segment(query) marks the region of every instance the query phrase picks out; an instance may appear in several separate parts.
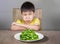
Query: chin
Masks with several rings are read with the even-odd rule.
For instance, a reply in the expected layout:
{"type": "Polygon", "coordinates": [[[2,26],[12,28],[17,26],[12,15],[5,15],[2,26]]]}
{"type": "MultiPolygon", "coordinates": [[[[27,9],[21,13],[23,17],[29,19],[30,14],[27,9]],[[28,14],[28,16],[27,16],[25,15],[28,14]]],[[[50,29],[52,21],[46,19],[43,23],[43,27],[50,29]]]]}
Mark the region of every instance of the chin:
{"type": "Polygon", "coordinates": [[[28,21],[32,21],[30,20],[25,20],[28,21]]]}

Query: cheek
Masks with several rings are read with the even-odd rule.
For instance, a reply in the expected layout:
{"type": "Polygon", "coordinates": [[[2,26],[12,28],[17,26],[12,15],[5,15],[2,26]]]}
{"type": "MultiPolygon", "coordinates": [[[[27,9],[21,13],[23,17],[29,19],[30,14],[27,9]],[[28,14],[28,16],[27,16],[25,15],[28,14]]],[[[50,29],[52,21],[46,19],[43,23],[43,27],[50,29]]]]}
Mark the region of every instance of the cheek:
{"type": "Polygon", "coordinates": [[[32,20],[34,16],[29,16],[29,20],[32,20]]]}
{"type": "Polygon", "coordinates": [[[26,16],[23,16],[23,20],[26,21],[27,20],[26,16]]]}
{"type": "Polygon", "coordinates": [[[30,19],[33,19],[33,16],[30,16],[30,19]]]}
{"type": "Polygon", "coordinates": [[[23,19],[26,19],[26,16],[23,16],[23,19]]]}

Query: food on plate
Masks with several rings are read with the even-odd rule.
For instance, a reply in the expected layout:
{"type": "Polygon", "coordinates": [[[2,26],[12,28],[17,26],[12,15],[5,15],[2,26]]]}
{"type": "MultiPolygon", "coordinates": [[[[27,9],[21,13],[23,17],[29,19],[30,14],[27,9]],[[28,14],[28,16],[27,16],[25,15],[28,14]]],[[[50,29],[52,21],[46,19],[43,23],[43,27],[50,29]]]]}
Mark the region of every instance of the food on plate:
{"type": "Polygon", "coordinates": [[[35,40],[39,39],[38,35],[36,34],[34,30],[30,29],[25,29],[27,30],[22,31],[20,37],[21,40],[35,40]]]}

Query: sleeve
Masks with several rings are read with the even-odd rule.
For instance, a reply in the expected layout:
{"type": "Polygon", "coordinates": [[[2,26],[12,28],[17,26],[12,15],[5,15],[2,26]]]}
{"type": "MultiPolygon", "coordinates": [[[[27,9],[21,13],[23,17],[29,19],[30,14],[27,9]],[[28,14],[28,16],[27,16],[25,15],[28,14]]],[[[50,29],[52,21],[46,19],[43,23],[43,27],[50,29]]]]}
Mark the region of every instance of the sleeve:
{"type": "Polygon", "coordinates": [[[19,20],[16,20],[16,23],[21,24],[21,20],[17,19],[19,20]]]}
{"type": "Polygon", "coordinates": [[[40,19],[36,18],[35,21],[34,25],[35,24],[36,25],[40,25],[40,19]]]}

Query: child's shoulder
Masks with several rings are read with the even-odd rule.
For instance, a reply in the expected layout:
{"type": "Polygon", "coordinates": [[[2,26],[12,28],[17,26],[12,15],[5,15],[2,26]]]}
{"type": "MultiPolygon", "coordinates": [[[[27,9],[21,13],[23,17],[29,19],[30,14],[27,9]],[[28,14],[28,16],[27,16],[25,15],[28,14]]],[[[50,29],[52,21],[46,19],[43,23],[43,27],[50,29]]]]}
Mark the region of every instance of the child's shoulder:
{"type": "Polygon", "coordinates": [[[16,23],[18,21],[19,22],[22,20],[18,19],[17,18],[16,23]]]}
{"type": "Polygon", "coordinates": [[[32,20],[32,24],[36,25],[34,24],[36,24],[40,25],[40,21],[39,18],[35,18],[32,20]]]}
{"type": "Polygon", "coordinates": [[[18,20],[17,18],[16,23],[23,23],[23,20],[19,19],[18,20]]]}
{"type": "Polygon", "coordinates": [[[38,18],[34,18],[34,20],[41,20],[38,18]]]}

